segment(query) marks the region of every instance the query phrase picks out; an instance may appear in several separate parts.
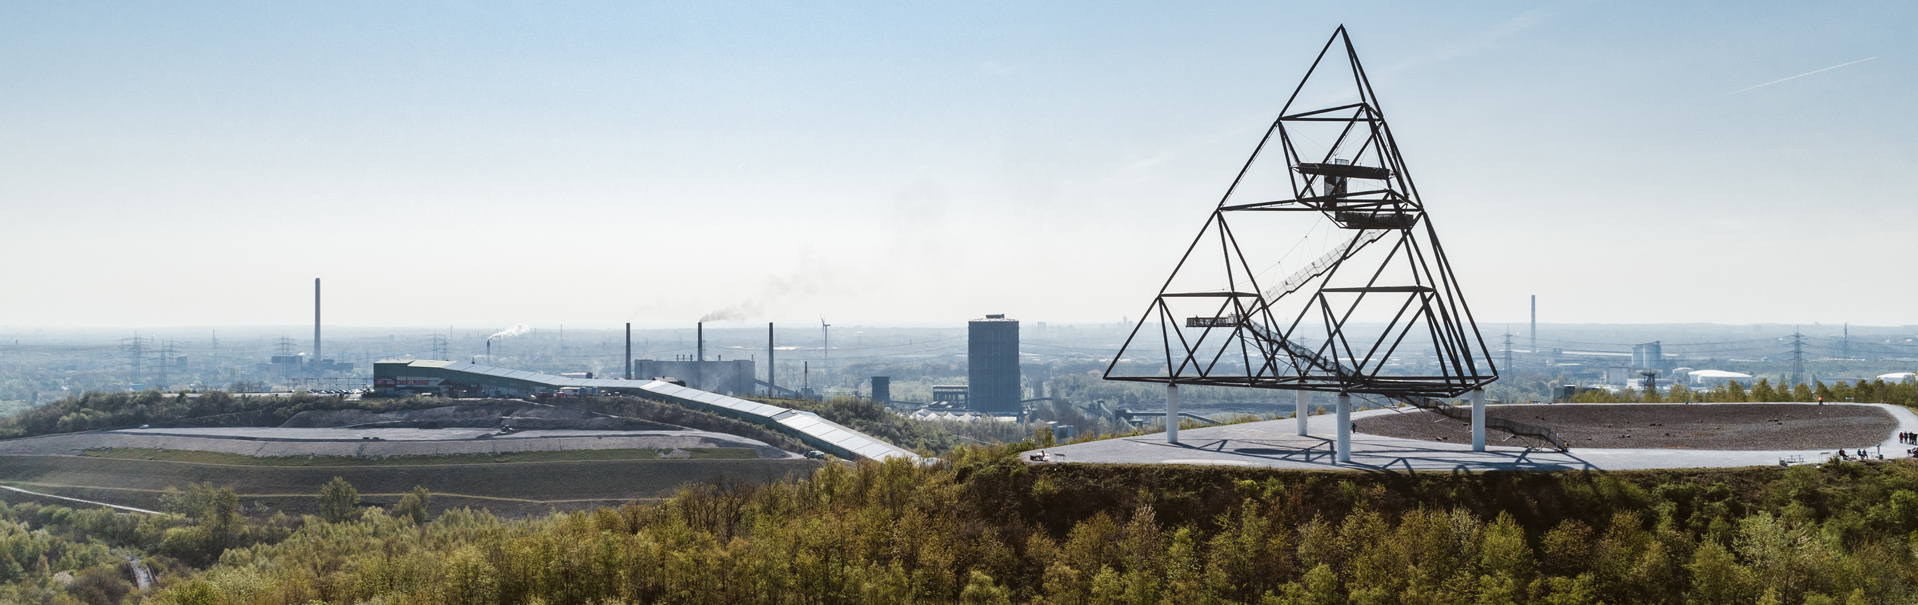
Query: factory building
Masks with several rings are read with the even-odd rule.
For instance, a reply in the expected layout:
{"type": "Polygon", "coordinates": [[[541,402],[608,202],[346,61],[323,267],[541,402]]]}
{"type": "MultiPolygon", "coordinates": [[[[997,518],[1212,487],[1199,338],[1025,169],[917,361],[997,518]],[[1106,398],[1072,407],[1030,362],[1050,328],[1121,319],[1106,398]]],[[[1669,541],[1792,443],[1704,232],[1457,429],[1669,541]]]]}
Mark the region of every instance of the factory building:
{"type": "Polygon", "coordinates": [[[348,362],[340,362],[331,359],[317,360],[310,359],[305,353],[299,354],[279,354],[271,356],[268,363],[256,364],[256,372],[283,377],[313,377],[324,376],[330,373],[346,374],[353,371],[355,364],[348,362]]]}
{"type": "Polygon", "coordinates": [[[992,414],[1017,414],[1021,412],[1022,389],[1019,350],[1019,323],[999,313],[969,322],[968,359],[968,388],[967,403],[971,410],[992,414]]]}
{"type": "Polygon", "coordinates": [[[750,360],[716,361],[694,361],[634,360],[633,376],[640,379],[670,379],[682,382],[687,387],[709,392],[738,396],[755,394],[755,362],[750,360]]]}
{"type": "Polygon", "coordinates": [[[1662,370],[1670,369],[1663,355],[1661,342],[1656,341],[1632,346],[1632,367],[1639,369],[1662,370]]]}
{"type": "Polygon", "coordinates": [[[949,408],[968,408],[967,401],[967,396],[969,392],[969,387],[965,385],[933,385],[931,389],[932,395],[931,399],[932,403],[942,405],[949,408]]]}
{"type": "Polygon", "coordinates": [[[1748,386],[1755,384],[1753,377],[1749,374],[1731,371],[1713,370],[1694,370],[1686,373],[1685,377],[1690,379],[1695,387],[1708,389],[1723,386],[1728,383],[1736,381],[1748,386]]]}

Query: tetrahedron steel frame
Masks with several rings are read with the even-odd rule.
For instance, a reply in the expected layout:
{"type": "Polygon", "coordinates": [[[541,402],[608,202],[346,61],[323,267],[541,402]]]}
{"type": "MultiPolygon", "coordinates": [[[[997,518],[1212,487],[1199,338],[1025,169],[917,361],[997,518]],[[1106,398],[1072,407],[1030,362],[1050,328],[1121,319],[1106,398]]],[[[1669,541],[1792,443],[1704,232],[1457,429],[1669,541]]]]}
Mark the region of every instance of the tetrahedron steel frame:
{"type": "Polygon", "coordinates": [[[1367,394],[1405,399],[1457,397],[1498,380],[1497,368],[1468,308],[1439,240],[1345,29],[1341,26],[1327,43],[1154,300],[1104,374],[1108,380],[1367,394]],[[1248,212],[1317,212],[1352,237],[1281,283],[1262,289],[1227,219],[1248,212]],[[1282,151],[1291,199],[1243,203],[1233,198],[1262,153],[1282,151]],[[1349,67],[1356,102],[1295,111],[1301,92],[1322,67],[1342,81],[1341,67],[1349,67]],[[1225,270],[1222,290],[1174,291],[1180,272],[1201,262],[1200,243],[1216,236],[1225,270]],[[1150,346],[1148,326],[1156,323],[1161,341],[1155,348],[1166,357],[1165,366],[1149,374],[1123,375],[1120,363],[1135,345],[1150,346]],[[1313,123],[1330,123],[1340,134],[1321,154],[1303,155],[1294,132],[1313,123]],[[1384,317],[1395,304],[1397,313],[1371,336],[1352,334],[1353,313],[1369,299],[1384,317]],[[1435,363],[1421,363],[1418,371],[1407,373],[1404,364],[1387,364],[1410,342],[1428,346],[1435,363]],[[1216,310],[1207,315],[1180,318],[1170,303],[1216,310]],[[1389,247],[1381,264],[1353,259],[1369,246],[1368,258],[1389,247]],[[1333,49],[1342,47],[1349,66],[1325,61],[1333,49]],[[1340,160],[1335,154],[1356,148],[1353,160],[1340,160]],[[1335,277],[1350,285],[1333,287],[1335,277]]]}

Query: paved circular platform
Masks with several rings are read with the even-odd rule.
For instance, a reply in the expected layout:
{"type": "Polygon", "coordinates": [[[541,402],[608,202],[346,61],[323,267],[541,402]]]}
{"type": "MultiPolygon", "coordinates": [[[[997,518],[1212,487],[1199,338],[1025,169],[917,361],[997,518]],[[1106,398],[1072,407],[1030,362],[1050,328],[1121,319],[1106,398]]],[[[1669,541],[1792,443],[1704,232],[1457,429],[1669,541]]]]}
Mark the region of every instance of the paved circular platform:
{"type": "MultiPolygon", "coordinates": [[[[1337,463],[1334,456],[1334,415],[1326,414],[1308,417],[1308,436],[1297,435],[1295,420],[1289,419],[1181,430],[1179,444],[1167,444],[1164,433],[1094,441],[1043,450],[1053,463],[1188,464],[1327,470],[1601,470],[1741,467],[1780,464],[1781,460],[1820,462],[1836,453],[1836,448],[1804,450],[1713,450],[1630,448],[1578,449],[1563,452],[1497,445],[1502,433],[1489,430],[1487,451],[1473,452],[1468,443],[1456,444],[1352,433],[1352,462],[1337,463]]],[[[1918,415],[1903,407],[1879,404],[1830,404],[1875,406],[1889,412],[1899,424],[1867,452],[1889,458],[1902,458],[1911,446],[1896,441],[1897,431],[1918,432],[1918,415]]],[[[1384,414],[1399,414],[1399,410],[1383,409],[1352,412],[1353,420],[1384,414]]]]}

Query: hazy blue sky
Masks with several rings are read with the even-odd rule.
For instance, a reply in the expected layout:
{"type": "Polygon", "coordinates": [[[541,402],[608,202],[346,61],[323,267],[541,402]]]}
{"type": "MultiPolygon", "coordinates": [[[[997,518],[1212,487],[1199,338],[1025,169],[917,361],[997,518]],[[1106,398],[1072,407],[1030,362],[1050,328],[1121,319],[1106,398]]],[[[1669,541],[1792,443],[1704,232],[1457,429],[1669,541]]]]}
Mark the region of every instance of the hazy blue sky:
{"type": "Polygon", "coordinates": [[[139,326],[298,324],[308,318],[311,278],[327,278],[330,323],[349,325],[676,324],[745,302],[747,319],[871,324],[949,322],[1000,311],[1028,321],[1081,322],[1137,317],[1333,27],[1348,25],[1475,312],[1484,324],[1523,320],[1532,293],[1550,322],[1915,323],[1914,250],[1918,20],[1912,3],[1031,3],[522,4],[297,2],[88,4],[14,2],[0,10],[0,325],[139,326]]]}

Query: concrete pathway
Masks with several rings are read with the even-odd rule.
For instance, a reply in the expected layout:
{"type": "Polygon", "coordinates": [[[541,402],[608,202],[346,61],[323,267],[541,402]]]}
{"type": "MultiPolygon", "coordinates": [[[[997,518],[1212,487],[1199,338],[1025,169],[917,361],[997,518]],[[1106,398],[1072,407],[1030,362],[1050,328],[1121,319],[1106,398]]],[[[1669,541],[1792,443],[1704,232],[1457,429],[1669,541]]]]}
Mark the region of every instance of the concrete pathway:
{"type": "MultiPolygon", "coordinates": [[[[1489,430],[1487,452],[1472,452],[1470,445],[1395,438],[1353,432],[1351,464],[1334,462],[1334,416],[1326,414],[1308,417],[1308,436],[1296,435],[1295,420],[1289,419],[1181,430],[1179,444],[1166,444],[1164,433],[1097,441],[1045,449],[1055,463],[1190,464],[1302,469],[1487,471],[1492,470],[1599,470],[1733,467],[1775,465],[1787,459],[1819,463],[1835,454],[1835,449],[1803,450],[1573,449],[1567,453],[1496,445],[1503,434],[1489,430]]],[[[1877,404],[1829,404],[1834,405],[1871,405],[1887,410],[1900,424],[1870,453],[1892,458],[1906,457],[1905,451],[1918,446],[1897,442],[1896,431],[1918,432],[1918,416],[1900,406],[1877,404]]],[[[1411,412],[1383,409],[1353,412],[1352,419],[1411,412]]]]}
{"type": "Polygon", "coordinates": [[[30,491],[9,486],[0,485],[0,490],[6,490],[41,497],[68,501],[146,514],[163,515],[161,512],[101,502],[30,491]]]}

